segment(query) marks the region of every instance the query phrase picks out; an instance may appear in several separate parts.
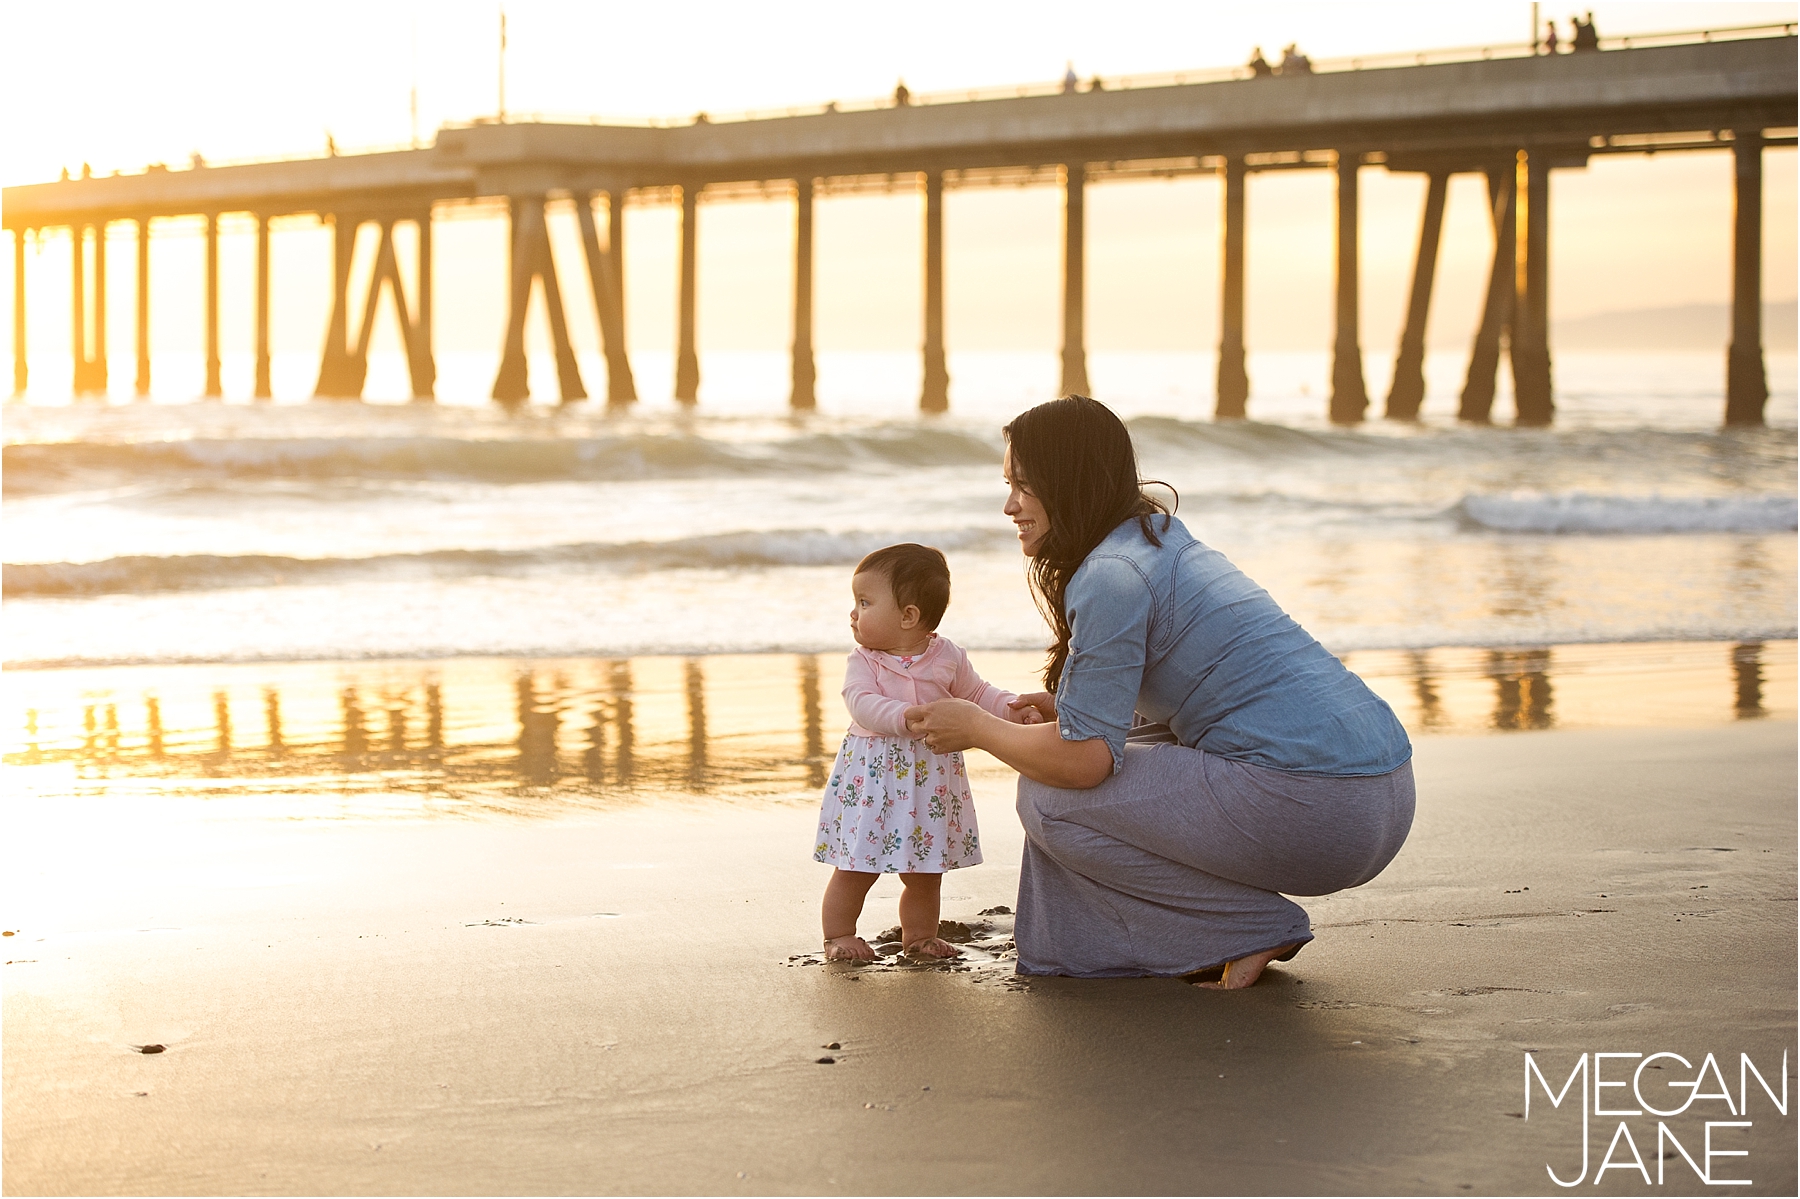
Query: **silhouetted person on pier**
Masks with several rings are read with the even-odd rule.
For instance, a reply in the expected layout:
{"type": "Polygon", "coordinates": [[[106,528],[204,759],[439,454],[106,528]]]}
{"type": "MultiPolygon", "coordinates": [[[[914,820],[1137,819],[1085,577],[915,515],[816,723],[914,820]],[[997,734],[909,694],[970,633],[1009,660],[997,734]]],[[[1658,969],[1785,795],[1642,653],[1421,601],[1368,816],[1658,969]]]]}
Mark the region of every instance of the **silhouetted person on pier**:
{"type": "Polygon", "coordinates": [[[1553,55],[1558,54],[1559,44],[1558,34],[1554,18],[1546,22],[1547,29],[1543,41],[1544,54],[1553,55]]]}
{"type": "Polygon", "coordinates": [[[1308,57],[1297,51],[1297,44],[1291,43],[1284,49],[1283,59],[1280,65],[1280,73],[1285,76],[1294,75],[1308,75],[1312,73],[1312,65],[1308,57]]]}
{"type": "Polygon", "coordinates": [[[896,107],[904,107],[910,105],[910,92],[902,79],[897,84],[894,93],[894,102],[896,107]]]}
{"type": "Polygon", "coordinates": [[[1091,78],[1088,88],[1089,92],[1098,92],[1104,90],[1103,82],[1100,76],[1096,75],[1091,78]]]}
{"type": "Polygon", "coordinates": [[[1073,69],[1072,61],[1067,64],[1065,75],[1062,80],[1062,93],[1067,94],[1074,94],[1078,89],[1079,80],[1073,69]]]}
{"type": "Polygon", "coordinates": [[[1260,46],[1254,48],[1252,57],[1247,64],[1252,73],[1253,78],[1272,77],[1275,73],[1274,69],[1263,56],[1260,46]]]}
{"type": "Polygon", "coordinates": [[[1589,11],[1585,22],[1577,18],[1571,18],[1574,29],[1572,44],[1572,52],[1599,51],[1599,39],[1591,11],[1589,11]]]}

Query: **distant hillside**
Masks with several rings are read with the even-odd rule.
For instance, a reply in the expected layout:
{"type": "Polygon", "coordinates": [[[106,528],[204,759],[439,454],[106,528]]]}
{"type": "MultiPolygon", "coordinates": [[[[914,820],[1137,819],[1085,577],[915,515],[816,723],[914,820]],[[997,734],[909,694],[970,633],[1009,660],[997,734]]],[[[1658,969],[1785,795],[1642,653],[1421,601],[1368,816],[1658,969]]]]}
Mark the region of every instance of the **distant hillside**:
{"type": "MultiPolygon", "coordinates": [[[[1582,317],[1552,320],[1554,348],[1570,350],[1724,349],[1729,335],[1729,305],[1720,304],[1693,304],[1679,306],[1598,313],[1582,317]]],[[[1797,302],[1791,300],[1763,305],[1763,339],[1766,350],[1796,350],[1797,302]]]]}

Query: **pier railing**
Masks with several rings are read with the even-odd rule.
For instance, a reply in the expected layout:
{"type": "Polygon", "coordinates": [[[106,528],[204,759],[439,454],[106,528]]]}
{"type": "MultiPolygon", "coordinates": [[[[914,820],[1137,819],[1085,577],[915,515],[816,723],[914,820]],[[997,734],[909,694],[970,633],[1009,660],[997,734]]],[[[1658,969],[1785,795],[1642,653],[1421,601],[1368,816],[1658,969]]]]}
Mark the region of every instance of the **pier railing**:
{"type": "MultiPolygon", "coordinates": [[[[672,117],[586,113],[512,112],[504,120],[490,115],[447,125],[452,128],[502,123],[548,123],[671,129],[700,122],[722,124],[822,115],[833,112],[864,112],[896,107],[895,97],[890,94],[809,104],[690,114],[672,117]]],[[[1526,42],[1506,42],[1316,59],[1310,62],[1309,74],[1330,74],[1542,56],[1542,47],[1526,42]]],[[[1788,22],[1601,37],[1600,50],[1634,49],[1794,35],[1800,24],[1788,22]]],[[[1253,79],[1251,68],[1242,65],[1093,77],[1078,82],[1076,91],[1091,91],[1096,77],[1103,91],[1127,91],[1253,79]]],[[[1069,90],[1061,79],[1004,85],[910,93],[906,104],[921,107],[1052,96],[1069,90]]]]}

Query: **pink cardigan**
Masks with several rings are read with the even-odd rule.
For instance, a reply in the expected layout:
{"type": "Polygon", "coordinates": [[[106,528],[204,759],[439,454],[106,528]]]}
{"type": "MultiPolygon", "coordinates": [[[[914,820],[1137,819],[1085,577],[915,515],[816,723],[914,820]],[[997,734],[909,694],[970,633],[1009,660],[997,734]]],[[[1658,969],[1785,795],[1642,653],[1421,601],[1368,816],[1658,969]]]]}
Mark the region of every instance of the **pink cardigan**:
{"type": "Polygon", "coordinates": [[[928,648],[906,668],[888,654],[858,646],[848,657],[843,697],[853,720],[850,735],[910,737],[903,720],[906,708],[947,698],[967,699],[1003,719],[1009,718],[1007,704],[1017,696],[984,681],[971,666],[965,652],[945,637],[934,634],[928,648]]]}

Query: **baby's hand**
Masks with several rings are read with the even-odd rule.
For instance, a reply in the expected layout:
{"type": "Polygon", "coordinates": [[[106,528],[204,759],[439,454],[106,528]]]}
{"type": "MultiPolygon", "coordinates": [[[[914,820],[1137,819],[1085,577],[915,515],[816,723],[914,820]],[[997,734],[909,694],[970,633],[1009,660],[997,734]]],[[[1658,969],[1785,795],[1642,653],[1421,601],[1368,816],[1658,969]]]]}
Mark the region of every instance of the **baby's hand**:
{"type": "Polygon", "coordinates": [[[1036,725],[1054,719],[1056,709],[1053,696],[1048,693],[1033,693],[1008,701],[1007,719],[1011,722],[1023,725],[1036,725]]]}

